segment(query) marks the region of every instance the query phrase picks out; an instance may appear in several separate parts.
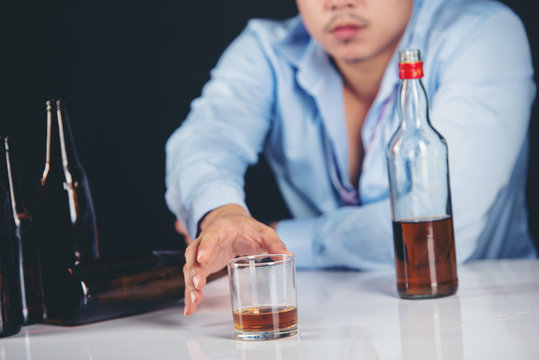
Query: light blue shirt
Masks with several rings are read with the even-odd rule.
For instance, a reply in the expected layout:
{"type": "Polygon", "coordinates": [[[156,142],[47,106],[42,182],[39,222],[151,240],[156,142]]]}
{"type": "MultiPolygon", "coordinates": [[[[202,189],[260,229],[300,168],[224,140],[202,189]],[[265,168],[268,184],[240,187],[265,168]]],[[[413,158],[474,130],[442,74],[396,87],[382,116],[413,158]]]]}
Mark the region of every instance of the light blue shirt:
{"type": "MultiPolygon", "coordinates": [[[[348,155],[349,150],[344,110],[342,79],[325,52],[306,32],[300,17],[284,21],[253,20],[224,53],[199,98],[194,101],[189,116],[167,142],[166,200],[169,207],[194,238],[198,221],[210,210],[228,203],[244,205],[244,175],[248,166],[256,162],[259,152],[264,152],[293,218],[279,222],[277,232],[289,250],[295,253],[297,268],[344,267],[359,269],[376,269],[394,265],[394,254],[389,189],[384,148],[397,124],[395,101],[399,82],[396,53],[386,69],[379,92],[368,113],[362,129],[364,157],[358,189],[349,182],[348,155]],[[359,206],[347,206],[355,189],[359,206]]],[[[525,191],[528,148],[527,131],[535,90],[531,57],[525,30],[516,15],[499,3],[491,1],[425,0],[416,1],[412,18],[398,48],[420,48],[424,56],[424,82],[430,101],[432,124],[447,139],[457,256],[459,262],[482,258],[515,257],[535,257],[536,253],[528,230],[525,191]]]]}

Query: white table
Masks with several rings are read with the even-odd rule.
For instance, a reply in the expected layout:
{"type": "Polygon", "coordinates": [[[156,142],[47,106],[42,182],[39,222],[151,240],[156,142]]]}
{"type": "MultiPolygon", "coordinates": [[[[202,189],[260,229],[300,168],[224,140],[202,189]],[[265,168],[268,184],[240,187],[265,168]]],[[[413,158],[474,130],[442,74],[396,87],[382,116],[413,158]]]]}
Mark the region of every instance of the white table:
{"type": "Polygon", "coordinates": [[[456,296],[431,300],[401,300],[396,296],[393,272],[345,272],[339,271],[297,272],[299,323],[299,335],[291,338],[271,341],[247,343],[233,340],[232,322],[227,279],[221,278],[210,283],[205,291],[205,299],[194,316],[184,318],[182,304],[146,314],[75,327],[67,327],[39,324],[26,327],[17,335],[0,340],[0,360],[97,360],[130,359],[161,360],[300,359],[453,359],[539,359],[539,260],[505,260],[476,262],[459,267],[460,288],[456,296]]]}

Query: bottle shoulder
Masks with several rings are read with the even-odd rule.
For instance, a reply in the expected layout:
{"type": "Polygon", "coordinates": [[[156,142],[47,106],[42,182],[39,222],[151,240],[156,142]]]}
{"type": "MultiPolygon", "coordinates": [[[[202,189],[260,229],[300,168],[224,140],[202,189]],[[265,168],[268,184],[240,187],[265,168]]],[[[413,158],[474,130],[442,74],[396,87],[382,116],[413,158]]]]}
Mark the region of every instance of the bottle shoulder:
{"type": "Polygon", "coordinates": [[[407,153],[411,152],[415,154],[424,152],[433,153],[442,153],[447,154],[447,143],[441,134],[431,127],[425,127],[418,129],[398,129],[388,145],[388,151],[391,153],[407,153]]]}
{"type": "Polygon", "coordinates": [[[73,163],[75,164],[71,164],[65,168],[59,165],[55,166],[50,166],[47,171],[42,174],[41,181],[42,185],[46,183],[62,183],[66,181],[66,178],[70,178],[74,181],[81,182],[86,182],[86,174],[83,168],[79,164],[73,163]]]}

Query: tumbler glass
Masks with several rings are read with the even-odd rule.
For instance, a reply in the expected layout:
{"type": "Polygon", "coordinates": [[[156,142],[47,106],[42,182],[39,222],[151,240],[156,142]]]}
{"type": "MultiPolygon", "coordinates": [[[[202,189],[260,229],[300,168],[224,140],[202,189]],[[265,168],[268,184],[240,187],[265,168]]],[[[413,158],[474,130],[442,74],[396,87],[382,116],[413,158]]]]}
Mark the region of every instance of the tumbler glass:
{"type": "Polygon", "coordinates": [[[228,264],[228,272],[235,333],[235,339],[248,341],[277,339],[297,334],[297,307],[294,257],[286,254],[265,254],[240,257],[230,260],[228,264]]]}

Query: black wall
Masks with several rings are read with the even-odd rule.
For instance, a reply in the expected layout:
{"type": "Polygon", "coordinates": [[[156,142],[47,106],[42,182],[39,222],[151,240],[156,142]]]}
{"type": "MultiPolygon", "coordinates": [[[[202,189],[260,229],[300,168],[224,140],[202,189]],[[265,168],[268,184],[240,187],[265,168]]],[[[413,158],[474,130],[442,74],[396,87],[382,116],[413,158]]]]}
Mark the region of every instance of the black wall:
{"type": "MultiPolygon", "coordinates": [[[[26,192],[26,202],[32,210],[34,206],[36,185],[43,168],[43,155],[45,135],[45,100],[59,96],[68,101],[72,127],[80,158],[89,178],[97,216],[102,253],[105,257],[151,249],[183,249],[183,240],[173,229],[174,218],[166,207],[164,200],[165,140],[188,114],[190,101],[198,96],[220,54],[252,17],[286,18],[297,13],[293,0],[257,0],[198,2],[164,0],[152,1],[56,0],[48,1],[32,0],[14,2],[2,6],[1,15],[2,90],[0,120],[0,133],[10,133],[13,139],[21,179],[26,192]]],[[[258,176],[256,171],[250,171],[250,178],[258,176]]]]}
{"type": "MultiPolygon", "coordinates": [[[[19,170],[27,195],[27,203],[33,208],[36,183],[42,169],[45,134],[45,99],[61,96],[68,101],[73,130],[80,157],[90,180],[97,216],[103,255],[108,256],[150,249],[183,249],[183,239],[173,231],[173,217],[164,204],[164,143],[188,112],[190,101],[199,94],[221,52],[252,17],[285,18],[296,14],[294,0],[247,0],[196,2],[162,0],[141,2],[131,1],[32,0],[13,2],[2,6],[1,15],[2,90],[0,120],[0,131],[12,133],[19,162],[19,170]]],[[[287,212],[282,203],[274,204],[276,190],[274,183],[258,184],[269,175],[267,167],[263,164],[249,169],[247,183],[248,201],[259,218],[270,219],[277,212],[287,212]]],[[[534,18],[535,11],[527,1],[514,0],[509,3],[522,17],[528,29],[536,63],[539,56],[538,30],[534,18]]],[[[535,188],[539,172],[536,155],[531,159],[529,192],[533,212],[532,225],[538,239],[538,192],[535,188]]],[[[537,154],[538,110],[530,127],[533,134],[532,153],[537,154]]]]}

